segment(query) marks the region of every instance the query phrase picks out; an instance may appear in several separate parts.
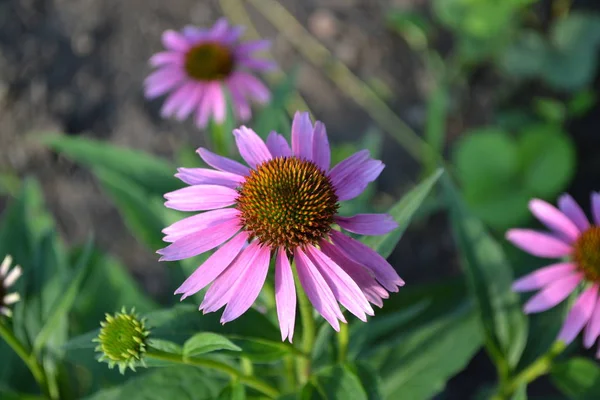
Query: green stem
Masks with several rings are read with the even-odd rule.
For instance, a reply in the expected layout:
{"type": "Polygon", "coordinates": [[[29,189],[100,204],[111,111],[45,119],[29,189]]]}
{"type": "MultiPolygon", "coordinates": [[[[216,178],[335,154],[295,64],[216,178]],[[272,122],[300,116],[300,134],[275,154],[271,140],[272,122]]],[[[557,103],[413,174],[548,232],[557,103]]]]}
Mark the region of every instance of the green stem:
{"type": "MultiPolygon", "coordinates": [[[[313,316],[313,309],[301,285],[297,276],[295,276],[296,289],[302,324],[302,343],[301,347],[303,352],[309,356],[305,358],[303,357],[297,357],[297,366],[298,380],[301,385],[307,382],[311,371],[311,355],[314,345],[316,332],[315,323],[313,316]]],[[[294,267],[294,275],[298,275],[297,274],[294,267]]]]}
{"type": "Polygon", "coordinates": [[[45,374],[42,368],[34,357],[14,335],[11,329],[6,326],[4,322],[0,318],[0,335],[13,350],[21,359],[29,369],[37,383],[43,393],[47,394],[49,393],[48,386],[45,374]]]}
{"type": "Polygon", "coordinates": [[[338,362],[343,364],[346,360],[347,355],[349,340],[349,328],[347,324],[343,323],[340,326],[340,330],[337,335],[338,349],[338,362]]]}
{"type": "Polygon", "coordinates": [[[180,355],[163,352],[155,349],[151,349],[145,354],[145,357],[182,364],[208,368],[225,373],[239,382],[264,394],[270,398],[275,398],[279,396],[279,391],[266,382],[263,381],[255,377],[245,375],[235,368],[221,362],[214,360],[202,358],[184,358],[180,355]]]}
{"type": "Polygon", "coordinates": [[[512,394],[522,385],[526,385],[549,372],[553,362],[554,358],[558,356],[567,346],[562,342],[556,341],[548,351],[511,379],[506,380],[503,384],[501,384],[497,394],[491,398],[494,400],[500,400],[509,399],[512,394]]]}
{"type": "MultiPolygon", "coordinates": [[[[213,151],[218,154],[228,156],[230,155],[228,138],[226,137],[227,133],[224,128],[223,124],[218,124],[214,122],[211,122],[210,127],[210,135],[211,143],[213,147],[213,151]]],[[[228,133],[231,135],[231,132],[228,133]]]]}

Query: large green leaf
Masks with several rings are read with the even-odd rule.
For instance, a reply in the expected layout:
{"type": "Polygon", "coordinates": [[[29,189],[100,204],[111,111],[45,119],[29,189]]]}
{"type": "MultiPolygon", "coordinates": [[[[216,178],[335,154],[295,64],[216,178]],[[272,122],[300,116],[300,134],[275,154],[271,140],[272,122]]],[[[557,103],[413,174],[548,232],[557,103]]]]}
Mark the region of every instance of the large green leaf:
{"type": "Polygon", "coordinates": [[[415,213],[421,205],[443,172],[441,168],[414,188],[393,206],[392,206],[388,212],[395,220],[400,227],[385,235],[364,237],[363,242],[381,255],[386,258],[390,255],[406,229],[415,213]]]}
{"type": "Polygon", "coordinates": [[[201,332],[193,336],[184,343],[183,350],[183,357],[190,358],[206,353],[220,350],[241,351],[241,348],[236,345],[226,338],[224,336],[209,332],[201,332]]]}
{"type": "Polygon", "coordinates": [[[569,399],[578,400],[595,400],[600,398],[600,368],[597,363],[591,360],[576,357],[564,362],[553,364],[551,371],[551,378],[553,382],[569,399]]]}
{"type": "Polygon", "coordinates": [[[302,389],[302,399],[309,400],[345,399],[352,400],[368,400],[368,397],[359,379],[347,366],[339,365],[340,366],[328,367],[323,369],[312,375],[309,383],[302,389]]]}
{"type": "Polygon", "coordinates": [[[46,135],[41,138],[43,142],[56,151],[64,155],[68,158],[84,165],[91,169],[101,168],[126,177],[131,181],[144,188],[145,192],[160,195],[180,188],[184,185],[174,177],[175,168],[165,161],[138,150],[129,149],[109,144],[105,142],[78,136],[79,137],[60,135],[46,135]]]}
{"type": "Polygon", "coordinates": [[[497,354],[503,359],[495,361],[508,363],[508,367],[515,367],[519,361],[527,340],[528,327],[526,318],[520,309],[519,296],[510,289],[513,280],[512,269],[507,260],[500,245],[487,233],[483,224],[468,211],[449,178],[443,181],[450,208],[452,225],[459,249],[468,278],[469,286],[478,306],[480,320],[486,336],[486,345],[492,354],[497,354]]]}

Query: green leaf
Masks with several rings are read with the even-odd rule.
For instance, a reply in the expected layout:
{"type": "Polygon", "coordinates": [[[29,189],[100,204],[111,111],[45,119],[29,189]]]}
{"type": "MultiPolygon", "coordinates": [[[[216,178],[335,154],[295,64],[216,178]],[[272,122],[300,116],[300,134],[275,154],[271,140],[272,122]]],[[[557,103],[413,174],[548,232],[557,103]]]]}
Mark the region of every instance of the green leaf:
{"type": "Polygon", "coordinates": [[[281,360],[285,356],[299,352],[295,348],[285,343],[257,338],[244,338],[236,337],[234,340],[237,345],[241,348],[243,356],[254,362],[261,363],[267,363],[281,360]]]}
{"type": "Polygon", "coordinates": [[[347,366],[339,365],[340,366],[328,367],[323,369],[311,376],[310,381],[303,389],[302,394],[302,399],[324,399],[322,400],[333,399],[362,400],[368,400],[368,397],[359,379],[347,366]]]}
{"type": "Polygon", "coordinates": [[[452,226],[454,233],[468,278],[470,290],[478,305],[480,321],[487,339],[486,343],[491,353],[502,358],[496,362],[507,362],[509,367],[515,367],[519,361],[527,340],[528,327],[526,318],[520,309],[520,301],[518,295],[511,290],[511,285],[513,281],[512,269],[507,260],[500,245],[487,233],[481,221],[471,215],[448,177],[443,182],[450,207],[452,226]]]}
{"type": "Polygon", "coordinates": [[[41,137],[42,142],[58,152],[63,154],[68,158],[84,165],[91,169],[101,168],[110,172],[124,176],[144,189],[148,193],[159,195],[175,190],[184,186],[174,177],[175,169],[168,162],[150,155],[144,152],[125,148],[109,144],[105,142],[78,136],[79,137],[60,135],[45,135],[41,137]]]}
{"type": "Polygon", "coordinates": [[[184,353],[184,349],[179,345],[170,341],[161,339],[151,338],[148,343],[151,348],[167,353],[172,354],[182,355],[184,353]]]}
{"type": "Polygon", "coordinates": [[[581,117],[591,110],[596,103],[597,99],[595,92],[591,89],[585,89],[587,90],[582,90],[574,94],[574,96],[568,101],[567,106],[568,115],[573,118],[581,117]]]}
{"type": "Polygon", "coordinates": [[[386,258],[390,255],[408,226],[413,216],[423,202],[426,198],[437,181],[444,171],[441,168],[414,188],[393,206],[392,206],[388,212],[400,226],[397,229],[385,235],[365,237],[362,241],[381,255],[386,258]]]}
{"type": "Polygon", "coordinates": [[[218,395],[217,400],[246,400],[246,394],[244,385],[234,381],[233,381],[223,389],[218,395]]]}
{"type": "Polygon", "coordinates": [[[105,169],[95,168],[94,172],[108,196],[113,200],[126,224],[135,237],[153,251],[163,247],[162,236],[161,230],[165,227],[161,218],[162,208],[162,200],[157,196],[152,196],[147,193],[139,186],[124,175],[120,175],[109,170],[105,169]]]}
{"type": "Polygon", "coordinates": [[[432,25],[419,13],[402,10],[393,10],[387,13],[386,18],[387,25],[394,30],[405,39],[412,49],[417,50],[423,50],[427,48],[429,31],[432,31],[432,25]]]}
{"type": "Polygon", "coordinates": [[[51,311],[41,330],[34,341],[33,350],[35,353],[39,353],[51,336],[60,325],[60,320],[67,317],[73,306],[84,280],[88,274],[90,264],[90,257],[92,252],[93,244],[91,238],[87,243],[74,269],[71,281],[67,284],[63,293],[57,300],[55,304],[51,307],[51,311]]]}
{"type": "Polygon", "coordinates": [[[552,364],[551,372],[551,380],[560,390],[564,394],[570,399],[579,400],[591,400],[600,398],[600,368],[595,361],[577,357],[564,362],[552,364]]]}
{"type": "Polygon", "coordinates": [[[367,400],[383,400],[383,395],[381,391],[381,380],[374,369],[367,364],[363,363],[358,363],[350,368],[359,379],[367,395],[367,400]]]}
{"type": "Polygon", "coordinates": [[[521,164],[522,178],[525,188],[535,196],[550,197],[564,189],[574,174],[575,166],[575,148],[570,138],[554,125],[541,125],[526,126],[520,139],[518,156],[521,164]]]}
{"type": "Polygon", "coordinates": [[[222,382],[204,369],[194,368],[186,366],[173,366],[168,368],[157,369],[137,377],[120,386],[102,391],[85,399],[90,400],[99,400],[126,399],[130,400],[155,399],[200,400],[211,400],[215,399],[223,386],[222,382]]]}
{"type": "Polygon", "coordinates": [[[538,97],[534,99],[534,107],[538,115],[547,121],[551,123],[562,124],[566,116],[566,109],[564,104],[560,101],[552,98],[546,97],[538,97]]]}
{"type": "Polygon", "coordinates": [[[202,354],[221,350],[240,351],[242,349],[223,336],[209,332],[202,332],[193,336],[184,343],[183,350],[183,356],[186,358],[191,358],[202,354]]]}

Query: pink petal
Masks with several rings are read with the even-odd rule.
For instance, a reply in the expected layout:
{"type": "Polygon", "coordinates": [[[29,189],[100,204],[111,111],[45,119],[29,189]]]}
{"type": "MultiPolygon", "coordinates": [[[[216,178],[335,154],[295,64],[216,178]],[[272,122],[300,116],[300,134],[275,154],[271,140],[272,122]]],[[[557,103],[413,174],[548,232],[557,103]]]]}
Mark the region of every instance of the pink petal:
{"type": "Polygon", "coordinates": [[[239,87],[233,84],[228,79],[227,85],[231,94],[232,105],[235,114],[240,121],[246,121],[250,119],[251,115],[251,109],[249,104],[239,87]]]}
{"type": "Polygon", "coordinates": [[[241,227],[237,216],[229,220],[210,226],[203,230],[180,238],[175,241],[170,245],[156,252],[162,255],[159,261],[173,261],[180,260],[196,256],[212,249],[220,245],[229,239],[239,231],[241,227]]]}
{"type": "Polygon", "coordinates": [[[181,121],[188,117],[201,101],[204,94],[204,86],[199,83],[191,83],[192,87],[189,94],[187,98],[180,102],[179,108],[175,114],[175,118],[181,121]]]}
{"type": "Polygon", "coordinates": [[[258,40],[256,41],[249,41],[241,44],[237,46],[235,51],[238,56],[245,56],[252,53],[256,51],[261,51],[269,49],[271,45],[271,40],[258,40]]]}
{"type": "Polygon", "coordinates": [[[550,265],[539,269],[515,281],[512,286],[513,291],[518,292],[525,292],[540,289],[556,281],[572,274],[576,269],[576,264],[569,262],[564,263],[559,263],[550,265]]]}
{"type": "Polygon", "coordinates": [[[592,315],[590,321],[587,326],[584,333],[584,346],[589,349],[594,343],[600,334],[600,299],[596,299],[595,307],[592,315]]]}
{"type": "Polygon", "coordinates": [[[209,36],[213,39],[219,39],[223,36],[225,35],[229,28],[229,25],[226,19],[227,18],[220,18],[220,19],[216,21],[212,28],[209,31],[209,36]]]}
{"type": "Polygon", "coordinates": [[[240,65],[249,69],[253,69],[262,72],[269,71],[273,70],[277,68],[277,63],[272,60],[263,59],[259,59],[248,57],[246,57],[239,60],[240,65]]]}
{"type": "Polygon", "coordinates": [[[183,82],[186,78],[184,74],[180,70],[172,68],[162,68],[151,75],[145,80],[144,85],[145,89],[144,94],[147,99],[152,99],[162,95],[176,87],[183,82]]]}
{"type": "Polygon", "coordinates": [[[184,60],[183,54],[179,52],[170,52],[160,52],[152,56],[149,61],[149,64],[154,67],[158,67],[171,64],[181,65],[184,60]]]}
{"type": "Polygon", "coordinates": [[[256,168],[261,164],[273,158],[272,156],[263,140],[252,130],[242,125],[240,128],[233,131],[238,149],[242,157],[251,167],[256,168]]]}
{"type": "Polygon", "coordinates": [[[592,212],[594,220],[595,225],[600,225],[600,193],[592,193],[591,198],[592,208],[592,212]]]}
{"type": "Polygon", "coordinates": [[[389,292],[397,292],[399,286],[404,286],[404,281],[398,275],[392,266],[382,257],[367,246],[339,232],[332,230],[330,234],[331,239],[336,246],[349,258],[364,266],[372,272],[379,283],[385,287],[389,292]]]}
{"type": "Polygon", "coordinates": [[[312,245],[307,245],[306,250],[307,254],[319,271],[331,289],[336,299],[350,312],[360,319],[366,322],[366,317],[365,313],[369,315],[374,315],[374,312],[365,296],[358,286],[345,271],[328,257],[312,245]]]}
{"type": "Polygon", "coordinates": [[[227,109],[227,105],[224,93],[220,83],[210,83],[206,95],[211,95],[211,105],[213,117],[215,122],[219,124],[223,123],[226,117],[227,109]]]}
{"type": "Polygon", "coordinates": [[[307,112],[296,112],[292,123],[291,134],[292,150],[294,155],[298,158],[313,161],[313,128],[309,113],[307,112]]]}
{"type": "Polygon", "coordinates": [[[224,324],[237,318],[247,311],[255,301],[259,294],[263,286],[269,269],[270,254],[270,248],[267,246],[262,246],[256,242],[250,245],[255,244],[258,248],[256,255],[251,264],[248,265],[242,279],[239,279],[234,290],[236,295],[231,298],[227,305],[220,321],[224,324]]]}
{"type": "Polygon", "coordinates": [[[212,211],[205,212],[189,217],[183,219],[174,223],[161,231],[167,235],[164,240],[168,242],[172,242],[187,235],[198,232],[221,222],[231,220],[239,217],[240,211],[233,208],[225,208],[212,211]]]}
{"type": "Polygon", "coordinates": [[[553,307],[565,299],[577,286],[583,279],[583,273],[578,273],[560,279],[547,286],[534,296],[524,305],[524,313],[535,313],[547,310],[553,307]]]}
{"type": "Polygon", "coordinates": [[[335,222],[347,231],[364,235],[382,235],[390,232],[398,227],[398,225],[390,215],[386,214],[359,214],[351,217],[343,217],[339,216],[335,217],[335,222]]]}
{"type": "Polygon", "coordinates": [[[534,199],[529,202],[529,207],[532,213],[543,223],[551,229],[561,234],[571,242],[575,241],[581,232],[574,223],[566,215],[550,204],[542,200],[534,199]]]}
{"type": "Polygon", "coordinates": [[[365,190],[369,183],[375,180],[383,170],[385,166],[380,160],[369,160],[356,167],[355,171],[344,179],[334,183],[335,190],[339,201],[351,200],[359,195],[365,190]]]}
{"type": "Polygon", "coordinates": [[[238,41],[245,31],[246,28],[243,26],[235,26],[230,28],[228,32],[223,35],[220,40],[224,43],[229,45],[233,45],[234,44],[238,41]]]}
{"type": "Polygon", "coordinates": [[[368,150],[361,150],[342,161],[332,168],[328,175],[333,182],[342,180],[353,173],[356,168],[356,165],[362,165],[363,162],[367,161],[370,157],[368,150]]]}
{"type": "Polygon", "coordinates": [[[313,137],[313,147],[312,151],[313,157],[313,162],[322,169],[322,170],[326,172],[329,170],[330,164],[331,153],[326,130],[325,126],[321,121],[316,121],[314,128],[313,137]]]}
{"type": "Polygon", "coordinates": [[[180,287],[174,293],[183,295],[181,300],[196,293],[213,281],[226,269],[241,251],[249,235],[245,232],[241,232],[221,247],[214,253],[188,277],[180,287]]]}
{"type": "Polygon", "coordinates": [[[594,310],[594,307],[598,297],[598,285],[592,285],[581,294],[576,302],[571,309],[558,336],[558,340],[560,340],[567,344],[571,343],[588,322],[594,310]]]}
{"type": "Polygon", "coordinates": [[[222,171],[244,176],[250,175],[250,169],[236,161],[232,160],[228,158],[217,155],[204,148],[199,148],[197,152],[206,164],[214,168],[222,171]]]}
{"type": "Polygon", "coordinates": [[[201,211],[208,210],[230,206],[235,203],[238,196],[238,192],[230,188],[213,185],[202,185],[200,186],[193,186],[187,187],[165,194],[166,201],[164,206],[180,211],[201,211]]]}
{"type": "Polygon", "coordinates": [[[167,118],[173,115],[186,101],[192,94],[195,88],[194,84],[186,83],[169,96],[165,102],[161,110],[161,115],[163,118],[167,118]]]}
{"type": "Polygon", "coordinates": [[[209,35],[209,31],[190,25],[188,25],[183,28],[182,33],[186,38],[191,45],[197,45],[199,42],[207,39],[209,35]]]}
{"type": "Polygon", "coordinates": [[[268,88],[256,77],[246,72],[240,71],[236,71],[229,79],[232,83],[234,85],[238,86],[242,93],[247,97],[252,99],[261,104],[269,101],[271,96],[268,88]]]}
{"type": "Polygon", "coordinates": [[[269,150],[273,157],[290,157],[292,153],[288,143],[283,136],[279,134],[274,131],[272,131],[267,138],[266,144],[269,150]]]}
{"type": "Polygon", "coordinates": [[[296,248],[294,254],[297,267],[297,271],[300,282],[307,296],[315,308],[332,327],[339,332],[339,324],[338,319],[344,322],[346,322],[344,317],[330,288],[312,262],[300,248],[296,248]]]}
{"type": "Polygon", "coordinates": [[[238,294],[235,289],[239,281],[243,281],[243,276],[247,269],[252,267],[253,261],[256,257],[259,249],[256,241],[244,249],[222,274],[218,276],[206,293],[203,301],[199,308],[205,313],[213,312],[219,309],[229,302],[233,296],[238,294]]]}
{"type": "Polygon", "coordinates": [[[559,198],[558,202],[559,208],[566,216],[570,218],[581,231],[587,230],[589,227],[589,222],[585,214],[581,208],[570,195],[564,194],[559,198]]]}
{"type": "Polygon", "coordinates": [[[245,181],[245,177],[235,174],[227,172],[203,168],[178,168],[178,172],[175,176],[184,182],[190,185],[214,185],[225,186],[234,189],[240,186],[245,181]]]}
{"type": "Polygon", "coordinates": [[[358,286],[362,290],[368,301],[382,308],[383,304],[382,299],[390,297],[388,293],[382,286],[381,287],[369,273],[366,268],[351,260],[334,245],[324,240],[319,243],[322,252],[330,258],[345,271],[358,286]]]}
{"type": "Polygon", "coordinates": [[[199,128],[203,129],[206,127],[213,112],[215,97],[213,84],[208,84],[203,91],[202,97],[198,103],[195,113],[195,118],[194,122],[199,128]]]}
{"type": "Polygon", "coordinates": [[[506,239],[521,249],[531,254],[539,257],[556,258],[565,256],[570,254],[572,250],[571,246],[570,246],[563,241],[549,234],[527,229],[511,229],[506,234],[506,239]]]}
{"type": "Polygon", "coordinates": [[[293,275],[287,255],[284,248],[280,248],[277,253],[275,271],[275,292],[277,313],[283,342],[288,337],[291,344],[293,338],[295,322],[296,304],[296,294],[293,275]]]}
{"type": "Polygon", "coordinates": [[[185,37],[179,33],[172,30],[168,30],[163,33],[162,38],[163,45],[168,49],[172,51],[184,52],[188,50],[190,46],[185,37]]]}

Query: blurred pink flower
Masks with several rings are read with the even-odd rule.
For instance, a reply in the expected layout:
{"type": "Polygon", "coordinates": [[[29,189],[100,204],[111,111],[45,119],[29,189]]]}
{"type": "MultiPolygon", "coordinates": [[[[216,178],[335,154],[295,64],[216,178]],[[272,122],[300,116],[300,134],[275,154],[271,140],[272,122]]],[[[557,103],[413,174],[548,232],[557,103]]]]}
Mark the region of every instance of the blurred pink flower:
{"type": "Polygon", "coordinates": [[[396,222],[387,214],[360,214],[350,217],[337,216],[338,202],[356,198],[384,169],[382,161],[371,159],[367,150],[358,152],[330,169],[330,151],[325,126],[317,121],[313,126],[308,113],[297,113],[292,124],[291,147],[282,135],[272,132],[265,143],[254,131],[243,126],[233,131],[240,154],[249,167],[200,148],[198,152],[204,161],[215,169],[195,168],[180,168],[176,176],[190,186],[165,195],[167,207],[182,211],[209,211],[183,219],[164,229],[165,241],[172,244],[158,252],[163,260],[179,260],[192,257],[220,246],[175,292],[186,298],[212,283],[200,307],[205,313],[216,311],[226,305],[220,322],[225,323],[238,317],[248,310],[257,298],[267,276],[271,257],[275,258],[275,291],[277,312],[283,341],[293,337],[296,308],[296,293],[291,264],[293,259],[300,283],[315,309],[338,331],[339,321],[346,322],[337,302],[363,321],[374,312],[369,303],[382,307],[384,298],[404,284],[392,266],[382,257],[364,244],[331,228],[334,223],[355,234],[382,235],[398,227],[396,222]]]}
{"type": "Polygon", "coordinates": [[[187,26],[180,33],[169,29],[163,33],[162,42],[167,50],[151,57],[150,64],[158,69],[145,79],[145,96],[151,99],[170,92],[160,112],[164,118],[173,116],[180,121],[195,113],[195,122],[201,128],[206,126],[211,115],[215,122],[220,123],[226,119],[227,107],[225,88],[228,89],[236,118],[244,122],[251,117],[250,100],[265,104],[270,98],[269,89],[251,73],[255,71],[266,71],[276,67],[272,61],[255,58],[253,52],[266,49],[270,46],[270,41],[250,41],[239,44],[239,39],[243,31],[242,27],[229,26],[225,19],[219,19],[210,30],[187,26]]]}
{"type": "MultiPolygon", "coordinates": [[[[583,282],[585,287],[568,314],[558,338],[568,344],[584,329],[584,344],[587,349],[592,346],[600,334],[600,299],[598,295],[600,280],[600,193],[592,193],[591,198],[594,225],[591,224],[580,207],[571,196],[566,194],[560,197],[557,208],[541,200],[535,199],[529,203],[530,210],[551,231],[542,232],[526,229],[510,229],[506,235],[507,239],[519,248],[537,257],[550,258],[564,258],[562,261],[539,269],[517,280],[513,285],[513,290],[520,292],[539,290],[524,306],[525,313],[536,313],[550,309],[568,297],[583,282]]],[[[600,348],[596,354],[600,358],[600,348]]]]}

